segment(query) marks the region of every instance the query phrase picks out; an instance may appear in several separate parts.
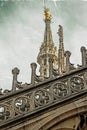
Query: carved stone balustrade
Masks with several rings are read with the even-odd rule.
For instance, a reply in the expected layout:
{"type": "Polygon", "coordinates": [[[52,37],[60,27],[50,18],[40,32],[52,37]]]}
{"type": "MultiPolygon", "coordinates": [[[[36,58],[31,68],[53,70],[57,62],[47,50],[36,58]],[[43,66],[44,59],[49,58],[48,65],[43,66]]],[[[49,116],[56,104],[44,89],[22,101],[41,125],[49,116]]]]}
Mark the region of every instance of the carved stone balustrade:
{"type": "Polygon", "coordinates": [[[68,100],[77,100],[75,99],[84,95],[87,95],[87,67],[86,67],[75,70],[66,74],[55,78],[55,77],[50,80],[50,78],[47,80],[40,82],[36,84],[26,85],[28,86],[24,89],[21,89],[17,91],[12,92],[7,95],[1,96],[0,99],[0,128],[3,128],[6,124],[6,126],[10,123],[15,122],[13,121],[18,122],[21,118],[28,117],[32,116],[39,112],[39,113],[43,110],[49,109],[51,107],[57,104],[57,106],[62,103],[68,100]]]}

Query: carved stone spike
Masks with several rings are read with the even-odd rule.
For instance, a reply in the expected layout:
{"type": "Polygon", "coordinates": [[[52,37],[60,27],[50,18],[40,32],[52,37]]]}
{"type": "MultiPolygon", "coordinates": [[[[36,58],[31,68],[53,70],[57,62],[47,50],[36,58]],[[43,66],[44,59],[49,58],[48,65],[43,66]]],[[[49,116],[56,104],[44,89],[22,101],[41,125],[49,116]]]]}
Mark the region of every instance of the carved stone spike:
{"type": "Polygon", "coordinates": [[[31,67],[32,71],[31,76],[31,83],[34,84],[35,82],[35,78],[37,65],[36,63],[31,63],[31,67]]]}
{"type": "Polygon", "coordinates": [[[60,24],[59,26],[58,34],[59,36],[59,42],[62,42],[63,44],[63,28],[60,24]]]}
{"type": "Polygon", "coordinates": [[[54,57],[50,56],[49,61],[49,77],[52,78],[53,76],[53,58],[54,57]]]}
{"type": "Polygon", "coordinates": [[[65,66],[64,59],[64,51],[63,38],[63,28],[60,24],[59,27],[58,33],[59,37],[59,43],[58,56],[58,70],[59,74],[61,74],[65,71],[65,67],[63,66],[65,66]]]}
{"type": "Polygon", "coordinates": [[[70,51],[66,51],[65,53],[66,61],[66,72],[68,72],[69,71],[70,61],[71,52],[70,51]]]}
{"type": "Polygon", "coordinates": [[[18,68],[16,67],[12,70],[13,78],[12,87],[12,91],[15,91],[16,89],[17,80],[17,76],[19,73],[20,72],[18,68]]]}
{"type": "Polygon", "coordinates": [[[82,46],[81,48],[82,58],[82,66],[85,66],[86,64],[86,48],[82,46]]]}

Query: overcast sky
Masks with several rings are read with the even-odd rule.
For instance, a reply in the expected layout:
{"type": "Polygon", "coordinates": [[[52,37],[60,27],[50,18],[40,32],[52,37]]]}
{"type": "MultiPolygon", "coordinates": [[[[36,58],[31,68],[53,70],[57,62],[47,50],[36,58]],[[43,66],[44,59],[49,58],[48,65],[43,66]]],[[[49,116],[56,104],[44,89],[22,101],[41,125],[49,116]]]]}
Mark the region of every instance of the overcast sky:
{"type": "MultiPolygon", "coordinates": [[[[44,20],[43,4],[43,0],[0,0],[0,88],[4,88],[2,89],[8,88],[10,89],[12,85],[12,76],[11,71],[14,67],[18,67],[20,69],[20,73],[18,79],[20,81],[29,83],[30,81],[31,72],[30,63],[38,61],[37,60],[37,56],[39,52],[39,49],[43,41],[45,25],[44,20]]],[[[72,63],[77,64],[81,64],[81,55],[80,50],[81,46],[87,46],[87,4],[86,0],[82,1],[83,0],[57,0],[59,1],[53,0],[46,0],[46,4],[47,6],[50,10],[52,14],[52,21],[51,25],[53,36],[53,40],[56,46],[59,44],[58,39],[57,33],[59,24],[63,26],[64,30],[64,42],[65,50],[69,50],[72,52],[71,61],[72,63]]]]}

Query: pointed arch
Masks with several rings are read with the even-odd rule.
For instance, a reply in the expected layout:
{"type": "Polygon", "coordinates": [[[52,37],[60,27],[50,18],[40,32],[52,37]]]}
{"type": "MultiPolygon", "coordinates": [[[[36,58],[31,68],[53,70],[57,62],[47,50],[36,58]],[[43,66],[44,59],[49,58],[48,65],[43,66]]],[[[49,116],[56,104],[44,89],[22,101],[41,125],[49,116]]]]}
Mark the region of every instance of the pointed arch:
{"type": "MultiPolygon", "coordinates": [[[[38,130],[76,130],[77,127],[79,123],[80,115],[82,113],[83,113],[87,112],[87,104],[86,106],[78,107],[80,108],[75,108],[71,110],[66,112],[59,115],[60,114],[56,114],[55,118],[53,115],[53,118],[51,118],[47,121],[42,124],[42,126],[40,126],[38,130]],[[74,127],[74,124],[72,128],[70,128],[69,124],[70,119],[75,120],[73,119],[78,118],[78,120],[75,125],[74,127]],[[66,127],[65,125],[62,127],[58,129],[56,129],[56,126],[61,124],[62,122],[66,122],[64,121],[68,121],[68,125],[69,127],[66,127]]],[[[85,130],[84,128],[83,130],[85,130]]]]}

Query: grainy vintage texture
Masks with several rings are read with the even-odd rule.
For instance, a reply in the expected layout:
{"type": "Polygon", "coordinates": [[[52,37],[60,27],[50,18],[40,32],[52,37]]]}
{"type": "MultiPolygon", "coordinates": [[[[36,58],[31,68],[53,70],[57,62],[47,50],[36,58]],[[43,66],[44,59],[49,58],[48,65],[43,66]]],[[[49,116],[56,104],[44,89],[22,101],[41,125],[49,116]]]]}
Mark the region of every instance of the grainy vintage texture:
{"type": "Polygon", "coordinates": [[[31,84],[26,84],[28,83],[23,84],[20,82],[18,82],[17,77],[19,73],[19,69],[17,67],[12,70],[13,78],[12,91],[6,90],[4,92],[0,91],[0,130],[86,130],[87,128],[87,51],[85,47],[81,47],[82,59],[82,65],[78,65],[76,69],[73,64],[70,63],[70,57],[71,53],[68,51],[64,52],[63,37],[63,28],[60,24],[58,33],[59,37],[59,47],[58,54],[57,56],[57,51],[52,39],[51,27],[50,26],[51,18],[51,14],[48,9],[45,9],[45,23],[46,25],[44,37],[44,41],[41,46],[39,54],[37,59],[39,64],[40,64],[40,76],[36,75],[36,71],[37,65],[36,63],[32,63],[31,66],[32,71],[31,76],[31,84]]]}

